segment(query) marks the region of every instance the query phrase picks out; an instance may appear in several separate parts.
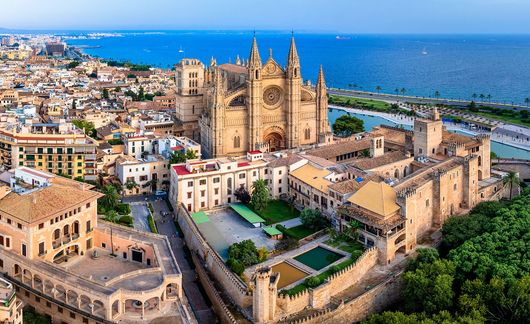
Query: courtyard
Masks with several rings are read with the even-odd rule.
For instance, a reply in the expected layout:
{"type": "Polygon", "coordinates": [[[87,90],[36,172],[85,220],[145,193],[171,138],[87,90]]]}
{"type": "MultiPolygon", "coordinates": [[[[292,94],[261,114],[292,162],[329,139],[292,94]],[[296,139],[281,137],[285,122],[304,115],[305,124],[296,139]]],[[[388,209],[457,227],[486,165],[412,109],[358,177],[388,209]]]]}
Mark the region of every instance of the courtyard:
{"type": "Polygon", "coordinates": [[[231,209],[226,208],[208,212],[207,215],[208,220],[204,220],[200,222],[196,222],[202,234],[210,244],[225,261],[228,259],[228,249],[230,245],[249,239],[253,241],[258,248],[265,247],[268,251],[272,251],[278,241],[269,238],[261,227],[255,227],[231,209]]]}

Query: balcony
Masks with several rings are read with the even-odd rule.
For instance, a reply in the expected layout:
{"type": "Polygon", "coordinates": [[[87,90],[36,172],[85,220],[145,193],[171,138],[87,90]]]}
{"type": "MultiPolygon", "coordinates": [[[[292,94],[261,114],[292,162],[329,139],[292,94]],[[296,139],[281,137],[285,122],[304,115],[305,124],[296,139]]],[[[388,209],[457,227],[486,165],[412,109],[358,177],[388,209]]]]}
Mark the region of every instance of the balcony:
{"type": "Polygon", "coordinates": [[[52,243],[52,247],[55,249],[59,248],[62,244],[61,240],[59,239],[55,240],[52,243]]]}

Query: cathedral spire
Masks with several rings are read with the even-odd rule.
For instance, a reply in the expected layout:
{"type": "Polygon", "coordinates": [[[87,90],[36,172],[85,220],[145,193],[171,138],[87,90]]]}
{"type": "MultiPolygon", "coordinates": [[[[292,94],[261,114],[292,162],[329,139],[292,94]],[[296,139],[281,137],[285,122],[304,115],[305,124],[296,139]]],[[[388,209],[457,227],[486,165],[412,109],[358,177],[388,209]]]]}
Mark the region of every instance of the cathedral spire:
{"type": "Polygon", "coordinates": [[[323,69],[322,65],[320,65],[319,72],[317,80],[316,89],[325,95],[326,93],[326,86],[325,82],[323,69]]]}
{"type": "Polygon", "coordinates": [[[262,64],[258,49],[256,37],[254,35],[251,49],[250,54],[248,61],[250,67],[257,68],[261,68],[262,64]]]}
{"type": "Polygon", "coordinates": [[[250,54],[248,61],[248,72],[249,80],[260,80],[261,78],[261,72],[262,64],[257,45],[257,43],[255,35],[254,35],[251,49],[250,54]]]}
{"type": "Polygon", "coordinates": [[[300,76],[300,63],[299,58],[296,47],[294,36],[292,36],[291,39],[290,47],[287,59],[287,67],[288,77],[295,78],[299,78],[300,76]]]}

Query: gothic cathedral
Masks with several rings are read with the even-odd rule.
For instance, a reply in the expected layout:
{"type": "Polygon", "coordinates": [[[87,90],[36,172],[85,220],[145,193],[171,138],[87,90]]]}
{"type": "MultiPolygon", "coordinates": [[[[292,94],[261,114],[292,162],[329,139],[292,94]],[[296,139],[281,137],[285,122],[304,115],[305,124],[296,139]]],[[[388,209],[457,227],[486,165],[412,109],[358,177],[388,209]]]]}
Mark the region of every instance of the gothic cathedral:
{"type": "Polygon", "coordinates": [[[243,62],[238,58],[235,64],[227,63],[218,66],[213,58],[209,67],[204,71],[204,107],[198,121],[202,150],[208,157],[233,156],[241,156],[254,149],[268,152],[326,142],[330,140],[331,134],[328,119],[328,108],[326,90],[322,67],[320,67],[317,83],[314,89],[309,82],[303,84],[300,72],[300,63],[295,44],[292,37],[285,69],[274,60],[271,49],[268,60],[263,64],[259,54],[256,38],[254,37],[248,61],[243,62]]]}

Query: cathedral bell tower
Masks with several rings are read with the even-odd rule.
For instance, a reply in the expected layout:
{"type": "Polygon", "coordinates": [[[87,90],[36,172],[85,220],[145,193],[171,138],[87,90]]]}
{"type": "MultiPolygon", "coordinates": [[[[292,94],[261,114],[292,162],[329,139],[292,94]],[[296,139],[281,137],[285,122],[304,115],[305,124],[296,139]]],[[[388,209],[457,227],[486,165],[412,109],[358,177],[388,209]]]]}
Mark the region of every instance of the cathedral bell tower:
{"type": "Polygon", "coordinates": [[[330,141],[331,135],[328,118],[328,101],[326,87],[322,65],[320,65],[319,73],[318,75],[316,87],[317,121],[317,134],[319,143],[325,143],[330,141]]]}
{"type": "Polygon", "coordinates": [[[214,76],[214,96],[212,106],[212,115],[211,117],[213,121],[211,144],[212,155],[215,156],[224,155],[224,150],[223,141],[225,125],[224,126],[225,116],[225,110],[224,97],[225,93],[223,77],[220,70],[215,67],[214,76]]]}
{"type": "Polygon", "coordinates": [[[247,65],[247,72],[248,76],[247,83],[247,99],[249,111],[249,123],[250,127],[249,132],[249,150],[257,149],[258,144],[262,142],[261,125],[261,115],[262,85],[262,64],[257,45],[256,37],[254,36],[250,53],[247,65]]]}
{"type": "Polygon", "coordinates": [[[287,127],[288,147],[296,147],[300,146],[300,137],[299,133],[300,115],[301,90],[302,80],[300,73],[300,61],[298,56],[294,38],[294,35],[291,39],[290,47],[287,59],[286,70],[286,77],[287,91],[286,95],[287,99],[287,109],[288,123],[287,127]]]}

